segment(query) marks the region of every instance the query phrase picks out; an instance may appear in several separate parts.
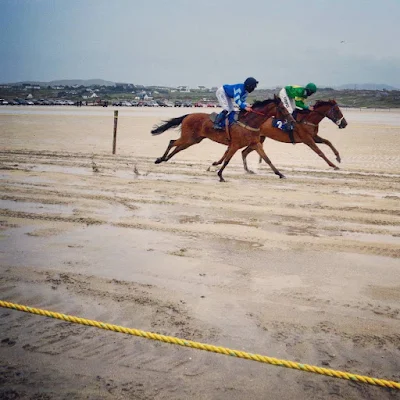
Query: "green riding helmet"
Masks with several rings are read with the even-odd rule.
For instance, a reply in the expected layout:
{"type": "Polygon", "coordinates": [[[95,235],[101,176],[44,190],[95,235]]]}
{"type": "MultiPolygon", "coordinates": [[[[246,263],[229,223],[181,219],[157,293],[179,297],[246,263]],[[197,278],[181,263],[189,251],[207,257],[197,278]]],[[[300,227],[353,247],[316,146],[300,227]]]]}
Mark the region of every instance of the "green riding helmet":
{"type": "Polygon", "coordinates": [[[306,88],[308,95],[310,95],[316,92],[317,90],[317,86],[313,83],[308,83],[305,88],[306,88]]]}

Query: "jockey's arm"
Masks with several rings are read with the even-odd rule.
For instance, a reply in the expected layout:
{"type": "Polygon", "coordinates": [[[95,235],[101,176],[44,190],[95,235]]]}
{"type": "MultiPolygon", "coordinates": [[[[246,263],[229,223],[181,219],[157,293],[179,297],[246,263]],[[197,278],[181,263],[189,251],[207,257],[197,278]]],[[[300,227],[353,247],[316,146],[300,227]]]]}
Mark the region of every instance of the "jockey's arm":
{"type": "Polygon", "coordinates": [[[295,97],[297,98],[295,100],[296,108],[304,110],[308,110],[309,108],[309,106],[304,103],[304,98],[295,97]]]}

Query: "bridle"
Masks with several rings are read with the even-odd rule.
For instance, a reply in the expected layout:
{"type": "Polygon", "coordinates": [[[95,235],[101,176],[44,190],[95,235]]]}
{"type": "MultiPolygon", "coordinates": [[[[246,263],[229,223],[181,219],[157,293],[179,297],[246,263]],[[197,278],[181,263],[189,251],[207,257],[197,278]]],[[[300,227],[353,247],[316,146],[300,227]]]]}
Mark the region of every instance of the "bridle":
{"type": "Polygon", "coordinates": [[[327,117],[332,121],[338,126],[340,126],[344,118],[344,116],[343,116],[340,118],[335,120],[335,116],[333,114],[333,110],[339,105],[335,104],[330,107],[330,109],[325,114],[320,112],[319,111],[314,109],[315,112],[319,115],[323,117],[327,117]]]}

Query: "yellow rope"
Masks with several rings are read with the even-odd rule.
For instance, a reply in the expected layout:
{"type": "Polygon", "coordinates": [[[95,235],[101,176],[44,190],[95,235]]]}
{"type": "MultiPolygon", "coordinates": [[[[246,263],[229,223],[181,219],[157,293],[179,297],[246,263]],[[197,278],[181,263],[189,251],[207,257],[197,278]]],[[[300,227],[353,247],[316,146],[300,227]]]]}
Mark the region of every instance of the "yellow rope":
{"type": "Polygon", "coordinates": [[[279,366],[289,368],[320,374],[328,376],[360,382],[378,386],[400,390],[400,383],[398,382],[364,376],[305,364],[244,352],[227,348],[177,338],[120,326],[72,316],[12,303],[0,300],[0,307],[9,308],[34,314],[41,315],[74,323],[96,327],[102,329],[118,332],[160,341],[217,353],[279,366]]]}

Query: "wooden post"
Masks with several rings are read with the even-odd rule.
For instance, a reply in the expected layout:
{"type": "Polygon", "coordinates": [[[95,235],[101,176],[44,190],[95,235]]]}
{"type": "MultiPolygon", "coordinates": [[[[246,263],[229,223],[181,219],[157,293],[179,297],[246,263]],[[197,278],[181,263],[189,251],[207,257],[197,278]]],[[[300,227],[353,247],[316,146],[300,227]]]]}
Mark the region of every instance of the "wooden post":
{"type": "Polygon", "coordinates": [[[115,154],[116,152],[116,144],[117,130],[118,114],[118,110],[115,110],[114,113],[114,121],[113,138],[113,149],[112,154],[115,154]]]}

